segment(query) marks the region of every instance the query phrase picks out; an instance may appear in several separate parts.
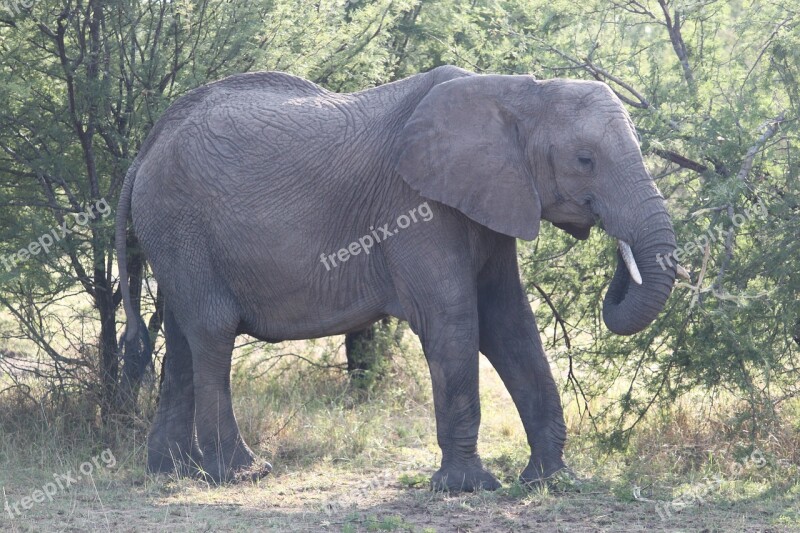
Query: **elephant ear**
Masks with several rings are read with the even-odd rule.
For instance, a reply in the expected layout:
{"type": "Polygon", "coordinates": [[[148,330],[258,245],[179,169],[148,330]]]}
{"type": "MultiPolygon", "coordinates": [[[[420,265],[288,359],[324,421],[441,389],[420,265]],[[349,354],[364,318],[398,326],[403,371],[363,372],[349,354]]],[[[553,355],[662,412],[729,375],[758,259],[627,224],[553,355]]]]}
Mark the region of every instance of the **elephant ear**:
{"type": "Polygon", "coordinates": [[[524,98],[522,92],[531,88],[533,81],[526,77],[488,75],[459,78],[435,86],[420,102],[406,124],[400,138],[400,149],[396,169],[406,182],[423,196],[457,209],[471,219],[497,232],[531,241],[538,235],[541,215],[541,202],[524,155],[524,141],[521,137],[516,117],[504,104],[524,98]]]}

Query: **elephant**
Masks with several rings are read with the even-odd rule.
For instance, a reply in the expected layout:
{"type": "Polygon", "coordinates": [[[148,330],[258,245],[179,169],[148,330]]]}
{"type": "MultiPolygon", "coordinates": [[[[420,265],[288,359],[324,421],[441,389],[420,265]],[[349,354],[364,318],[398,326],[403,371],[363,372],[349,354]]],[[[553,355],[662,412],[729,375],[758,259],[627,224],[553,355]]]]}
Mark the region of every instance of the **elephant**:
{"type": "Polygon", "coordinates": [[[148,469],[153,472],[183,471],[194,465],[216,482],[225,482],[252,468],[255,456],[241,436],[231,403],[230,370],[235,337],[243,333],[268,342],[316,338],[356,331],[389,315],[405,321],[419,338],[429,368],[441,465],[431,478],[433,489],[454,491],[495,490],[501,482],[484,467],[476,449],[481,415],[479,400],[479,352],[494,366],[515,404],[530,444],[530,459],[519,478],[526,484],[544,483],[564,468],[565,423],[560,398],[520,276],[517,259],[517,239],[534,240],[544,219],[578,239],[586,239],[596,224],[619,242],[617,265],[603,302],[604,323],[614,334],[631,335],[647,327],[664,307],[675,281],[676,267],[655,260],[676,250],[675,236],[665,202],[644,163],[635,127],[619,98],[602,82],[564,79],[539,80],[529,75],[476,74],[454,66],[442,66],[404,79],[351,94],[334,93],[301,78],[280,71],[237,74],[192,90],[171,104],[151,130],[125,176],[116,218],[116,244],[128,339],[137,338],[140,319],[131,306],[125,243],[129,219],[165,298],[164,327],[167,354],[157,410],[148,437],[148,469]]]}

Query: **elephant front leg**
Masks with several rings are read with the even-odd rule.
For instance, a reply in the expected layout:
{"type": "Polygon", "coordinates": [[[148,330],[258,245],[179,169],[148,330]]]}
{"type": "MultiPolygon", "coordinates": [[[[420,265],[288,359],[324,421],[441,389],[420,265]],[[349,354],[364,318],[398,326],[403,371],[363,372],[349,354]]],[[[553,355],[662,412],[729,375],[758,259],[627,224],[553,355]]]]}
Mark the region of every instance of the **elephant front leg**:
{"type": "Polygon", "coordinates": [[[423,226],[412,227],[386,243],[386,256],[392,272],[392,279],[405,318],[420,339],[430,370],[437,428],[437,439],[442,452],[441,468],[432,476],[432,489],[454,491],[495,490],[501,486],[496,477],[484,469],[477,451],[477,444],[481,415],[480,410],[478,352],[479,334],[476,277],[473,263],[464,254],[472,245],[463,231],[463,220],[459,217],[450,217],[444,211],[437,220],[439,232],[425,232],[415,235],[414,231],[422,231],[423,226]],[[422,242],[427,243],[424,249],[417,245],[422,242]]]}
{"type": "Polygon", "coordinates": [[[535,341],[531,336],[528,350],[499,342],[482,344],[482,350],[493,365],[506,386],[519,412],[531,450],[529,462],[519,478],[525,484],[541,483],[566,467],[563,457],[563,450],[566,438],[566,428],[557,387],[544,354],[537,333],[535,341]]]}
{"type": "Polygon", "coordinates": [[[480,420],[477,333],[474,322],[465,321],[458,327],[447,327],[435,328],[435,338],[423,339],[423,345],[430,369],[435,407],[438,443],[442,451],[442,466],[432,477],[433,490],[464,491],[470,492],[478,489],[495,490],[501,486],[498,480],[484,468],[477,452],[477,443],[480,420]],[[475,330],[474,334],[464,335],[465,328],[475,330]]]}
{"type": "Polygon", "coordinates": [[[531,450],[530,460],[521,475],[521,481],[528,484],[543,482],[557,472],[566,468],[563,458],[563,450],[566,438],[566,429],[559,392],[543,349],[539,333],[530,306],[519,282],[516,267],[499,277],[482,280],[479,295],[480,332],[480,349],[493,365],[507,388],[519,412],[531,450]]]}

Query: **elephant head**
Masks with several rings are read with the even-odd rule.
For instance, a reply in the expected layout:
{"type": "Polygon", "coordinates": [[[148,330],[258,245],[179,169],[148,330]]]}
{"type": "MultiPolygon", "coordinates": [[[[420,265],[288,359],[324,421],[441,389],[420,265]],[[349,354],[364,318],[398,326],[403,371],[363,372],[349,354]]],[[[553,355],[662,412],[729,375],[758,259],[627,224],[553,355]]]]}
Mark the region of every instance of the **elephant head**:
{"type": "Polygon", "coordinates": [[[582,240],[588,237],[590,228],[598,222],[606,232],[620,241],[617,267],[604,301],[603,316],[608,329],[619,334],[634,334],[649,325],[663,308],[670,293],[676,273],[673,264],[661,266],[656,257],[672,253],[676,247],[674,234],[664,201],[644,164],[633,124],[618,97],[603,83],[561,79],[538,81],[529,76],[465,76],[434,86],[416,107],[401,133],[397,170],[404,180],[423,196],[459,210],[469,218],[497,232],[529,241],[537,236],[542,218],[582,240]]]}

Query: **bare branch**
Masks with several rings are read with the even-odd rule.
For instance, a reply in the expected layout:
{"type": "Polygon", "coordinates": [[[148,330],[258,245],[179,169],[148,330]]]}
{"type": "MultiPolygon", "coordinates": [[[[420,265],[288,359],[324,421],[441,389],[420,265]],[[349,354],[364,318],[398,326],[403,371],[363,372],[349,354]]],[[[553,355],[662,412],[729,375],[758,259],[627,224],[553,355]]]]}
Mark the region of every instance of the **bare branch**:
{"type": "Polygon", "coordinates": [[[604,69],[595,65],[587,58],[585,61],[584,67],[600,81],[610,80],[624,89],[639,101],[633,101],[616,91],[614,91],[620,99],[632,106],[642,109],[648,109],[652,107],[648,100],[632,86],[618,77],[610,73],[604,69]]]}
{"type": "Polygon", "coordinates": [[[702,174],[708,171],[708,166],[688,158],[676,152],[657,148],[653,148],[650,152],[666,160],[676,164],[683,168],[695,171],[702,174]]]}
{"type": "MultiPolygon", "coordinates": [[[[640,109],[651,109],[652,105],[643,95],[627,82],[596,65],[587,57],[582,61],[560,50],[540,39],[533,38],[539,43],[552,52],[572,63],[576,69],[582,69],[587,71],[599,81],[606,83],[612,90],[624,103],[640,109]],[[609,80],[621,87],[635,99],[615,89],[607,80],[609,80]]],[[[515,32],[509,32],[518,36],[515,32]]]]}
{"type": "Polygon", "coordinates": [[[613,6],[633,14],[646,16],[652,19],[656,20],[655,15],[644,5],[640,2],[633,0],[625,2],[621,2],[613,1],[611,3],[613,6]]]}
{"type": "Polygon", "coordinates": [[[763,125],[764,130],[762,134],[748,150],[739,171],[737,175],[737,179],[744,182],[752,169],[754,159],[757,154],[770,138],[774,136],[777,132],[781,123],[785,120],[785,112],[782,112],[777,116],[763,125]]]}
{"type": "Polygon", "coordinates": [[[680,12],[676,9],[674,13],[674,20],[669,11],[669,4],[667,0],[657,0],[662,9],[668,34],[674,50],[681,64],[684,73],[684,77],[692,94],[695,95],[697,91],[695,78],[688,60],[688,52],[681,31],[682,22],[680,16],[680,12]]]}
{"type": "Polygon", "coordinates": [[[740,86],[740,93],[743,91],[744,87],[755,69],[760,62],[766,52],[773,43],[775,38],[786,24],[793,20],[793,16],[791,16],[784,19],[784,20],[777,24],[775,28],[760,51],[746,75],[740,86]]]}
{"type": "Polygon", "coordinates": [[[532,285],[541,295],[543,297],[553,313],[556,323],[561,327],[564,337],[566,349],[571,349],[571,342],[566,327],[566,323],[560,314],[550,298],[542,288],[534,282],[532,285]]]}
{"type": "Polygon", "coordinates": [[[8,300],[0,296],[0,302],[17,320],[26,332],[27,337],[35,342],[50,356],[52,360],[66,365],[81,366],[86,366],[86,362],[81,360],[66,357],[61,355],[56,348],[47,341],[40,321],[23,313],[8,300]]]}

